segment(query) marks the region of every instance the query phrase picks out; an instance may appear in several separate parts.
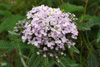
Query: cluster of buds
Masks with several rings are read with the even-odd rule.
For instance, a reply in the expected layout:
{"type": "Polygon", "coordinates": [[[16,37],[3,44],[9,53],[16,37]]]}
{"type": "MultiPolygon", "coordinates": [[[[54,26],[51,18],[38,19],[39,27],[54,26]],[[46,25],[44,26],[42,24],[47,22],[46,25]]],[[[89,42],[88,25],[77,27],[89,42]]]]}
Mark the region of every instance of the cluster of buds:
{"type": "Polygon", "coordinates": [[[42,55],[40,56],[53,58],[56,60],[60,57],[62,56],[66,56],[66,53],[62,52],[64,51],[58,50],[59,51],[55,50],[44,51],[40,49],[37,53],[37,55],[42,55]]]}
{"type": "Polygon", "coordinates": [[[79,19],[75,17],[75,14],[72,14],[68,12],[69,16],[69,17],[72,21],[73,22],[79,19]]]}
{"type": "Polygon", "coordinates": [[[76,19],[74,14],[68,13],[63,12],[65,11],[58,9],[60,8],[53,8],[46,6],[42,5],[37,7],[32,8],[32,10],[28,12],[27,17],[28,21],[29,19],[30,21],[21,22],[17,23],[17,26],[15,28],[15,32],[21,33],[22,35],[22,40],[23,42],[27,42],[27,44],[31,44],[37,47],[40,50],[37,53],[37,55],[43,55],[43,57],[48,57],[57,58],[61,56],[66,56],[66,53],[65,55],[64,50],[66,49],[65,47],[65,43],[70,49],[70,46],[74,46],[76,44],[71,40],[73,39],[77,39],[78,33],[77,28],[74,22],[76,22],[74,21],[78,19],[76,19]]]}
{"type": "Polygon", "coordinates": [[[21,35],[23,30],[25,29],[24,24],[25,26],[26,18],[25,20],[17,21],[19,22],[15,24],[17,25],[14,27],[14,32],[19,34],[20,35],[21,35]]]}

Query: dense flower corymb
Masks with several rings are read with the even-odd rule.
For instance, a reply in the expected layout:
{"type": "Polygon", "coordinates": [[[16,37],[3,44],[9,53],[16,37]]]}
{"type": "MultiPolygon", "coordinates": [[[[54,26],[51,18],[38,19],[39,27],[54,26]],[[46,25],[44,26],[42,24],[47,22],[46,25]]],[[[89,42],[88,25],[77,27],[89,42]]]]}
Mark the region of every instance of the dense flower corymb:
{"type": "Polygon", "coordinates": [[[56,54],[59,54],[64,55],[63,51],[65,50],[65,45],[63,44],[67,44],[70,49],[71,44],[73,46],[76,44],[70,39],[77,39],[78,33],[77,28],[74,22],[77,18],[75,18],[75,15],[70,13],[66,13],[62,10],[61,10],[58,8],[53,8],[46,6],[42,5],[37,7],[32,8],[32,10],[28,12],[27,17],[27,19],[29,19],[32,21],[27,21],[24,26],[25,29],[23,30],[22,35],[23,33],[22,38],[23,42],[27,41],[28,44],[31,44],[35,46],[41,50],[38,52],[37,53],[38,55],[42,53],[43,53],[43,55],[45,58],[48,54],[51,58],[52,57],[56,54]]]}

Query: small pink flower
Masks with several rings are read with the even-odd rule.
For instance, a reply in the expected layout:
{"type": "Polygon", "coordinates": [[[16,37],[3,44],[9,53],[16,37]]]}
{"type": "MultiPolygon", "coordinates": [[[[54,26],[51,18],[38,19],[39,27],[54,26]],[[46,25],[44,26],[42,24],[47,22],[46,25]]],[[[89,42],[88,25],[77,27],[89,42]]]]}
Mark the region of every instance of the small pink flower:
{"type": "Polygon", "coordinates": [[[46,51],[48,50],[47,47],[44,47],[43,50],[46,51]]]}

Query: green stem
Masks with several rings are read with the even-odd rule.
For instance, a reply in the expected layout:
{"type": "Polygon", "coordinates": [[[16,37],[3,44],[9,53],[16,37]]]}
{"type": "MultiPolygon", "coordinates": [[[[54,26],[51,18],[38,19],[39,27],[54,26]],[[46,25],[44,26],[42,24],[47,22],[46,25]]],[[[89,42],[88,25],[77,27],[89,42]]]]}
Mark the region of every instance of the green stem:
{"type": "Polygon", "coordinates": [[[37,67],[38,64],[36,64],[37,60],[38,62],[39,63],[41,59],[40,58],[38,55],[37,57],[33,63],[31,67],[34,67],[32,66],[37,67]]]}
{"type": "Polygon", "coordinates": [[[92,45],[91,44],[88,37],[87,32],[85,33],[86,35],[86,37],[89,44],[91,48],[92,49],[94,49],[92,50],[96,52],[92,45]]]}
{"type": "Polygon", "coordinates": [[[63,63],[59,60],[62,66],[65,67],[66,67],[63,63]]]}
{"type": "Polygon", "coordinates": [[[82,49],[83,51],[82,46],[83,43],[81,34],[79,34],[81,42],[80,41],[81,47],[80,55],[80,59],[81,67],[82,67],[82,49]]]}
{"type": "Polygon", "coordinates": [[[31,49],[30,53],[29,53],[27,58],[26,63],[27,64],[29,58],[32,52],[34,45],[31,49]]]}
{"type": "Polygon", "coordinates": [[[87,4],[88,4],[88,0],[86,0],[86,6],[85,4],[84,14],[86,14],[87,4]]]}
{"type": "Polygon", "coordinates": [[[47,67],[48,63],[48,57],[44,58],[45,62],[44,60],[45,64],[45,67],[47,67]]]}
{"type": "Polygon", "coordinates": [[[22,63],[24,67],[28,67],[27,66],[22,56],[21,50],[19,44],[18,45],[20,58],[22,63]]]}
{"type": "Polygon", "coordinates": [[[89,51],[90,50],[91,52],[91,50],[88,45],[85,38],[83,33],[81,32],[83,40],[86,45],[89,51]]]}

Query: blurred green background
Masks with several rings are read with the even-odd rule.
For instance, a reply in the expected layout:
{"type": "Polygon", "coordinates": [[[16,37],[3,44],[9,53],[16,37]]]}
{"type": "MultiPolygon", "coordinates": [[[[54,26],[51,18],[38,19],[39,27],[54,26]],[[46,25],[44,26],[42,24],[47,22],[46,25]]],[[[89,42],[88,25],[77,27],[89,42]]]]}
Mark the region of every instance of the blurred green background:
{"type": "Polygon", "coordinates": [[[0,0],[0,65],[1,65],[0,67],[23,67],[23,65],[20,58],[21,54],[20,53],[19,46],[17,45],[17,41],[20,41],[20,48],[23,55],[25,55],[24,57],[25,59],[27,55],[28,56],[30,49],[31,46],[27,46],[27,45],[22,43],[19,38],[10,34],[9,35],[9,31],[13,31],[13,29],[16,23],[20,20],[22,20],[26,18],[26,15],[28,11],[32,9],[32,7],[39,6],[43,4],[51,7],[64,9],[65,12],[69,12],[74,13],[79,20],[76,23],[79,31],[79,35],[77,40],[76,41],[76,46],[79,50],[80,51],[79,54],[70,52],[70,49],[69,52],[70,60],[74,61],[79,64],[79,67],[100,67],[100,0],[0,0]]]}

